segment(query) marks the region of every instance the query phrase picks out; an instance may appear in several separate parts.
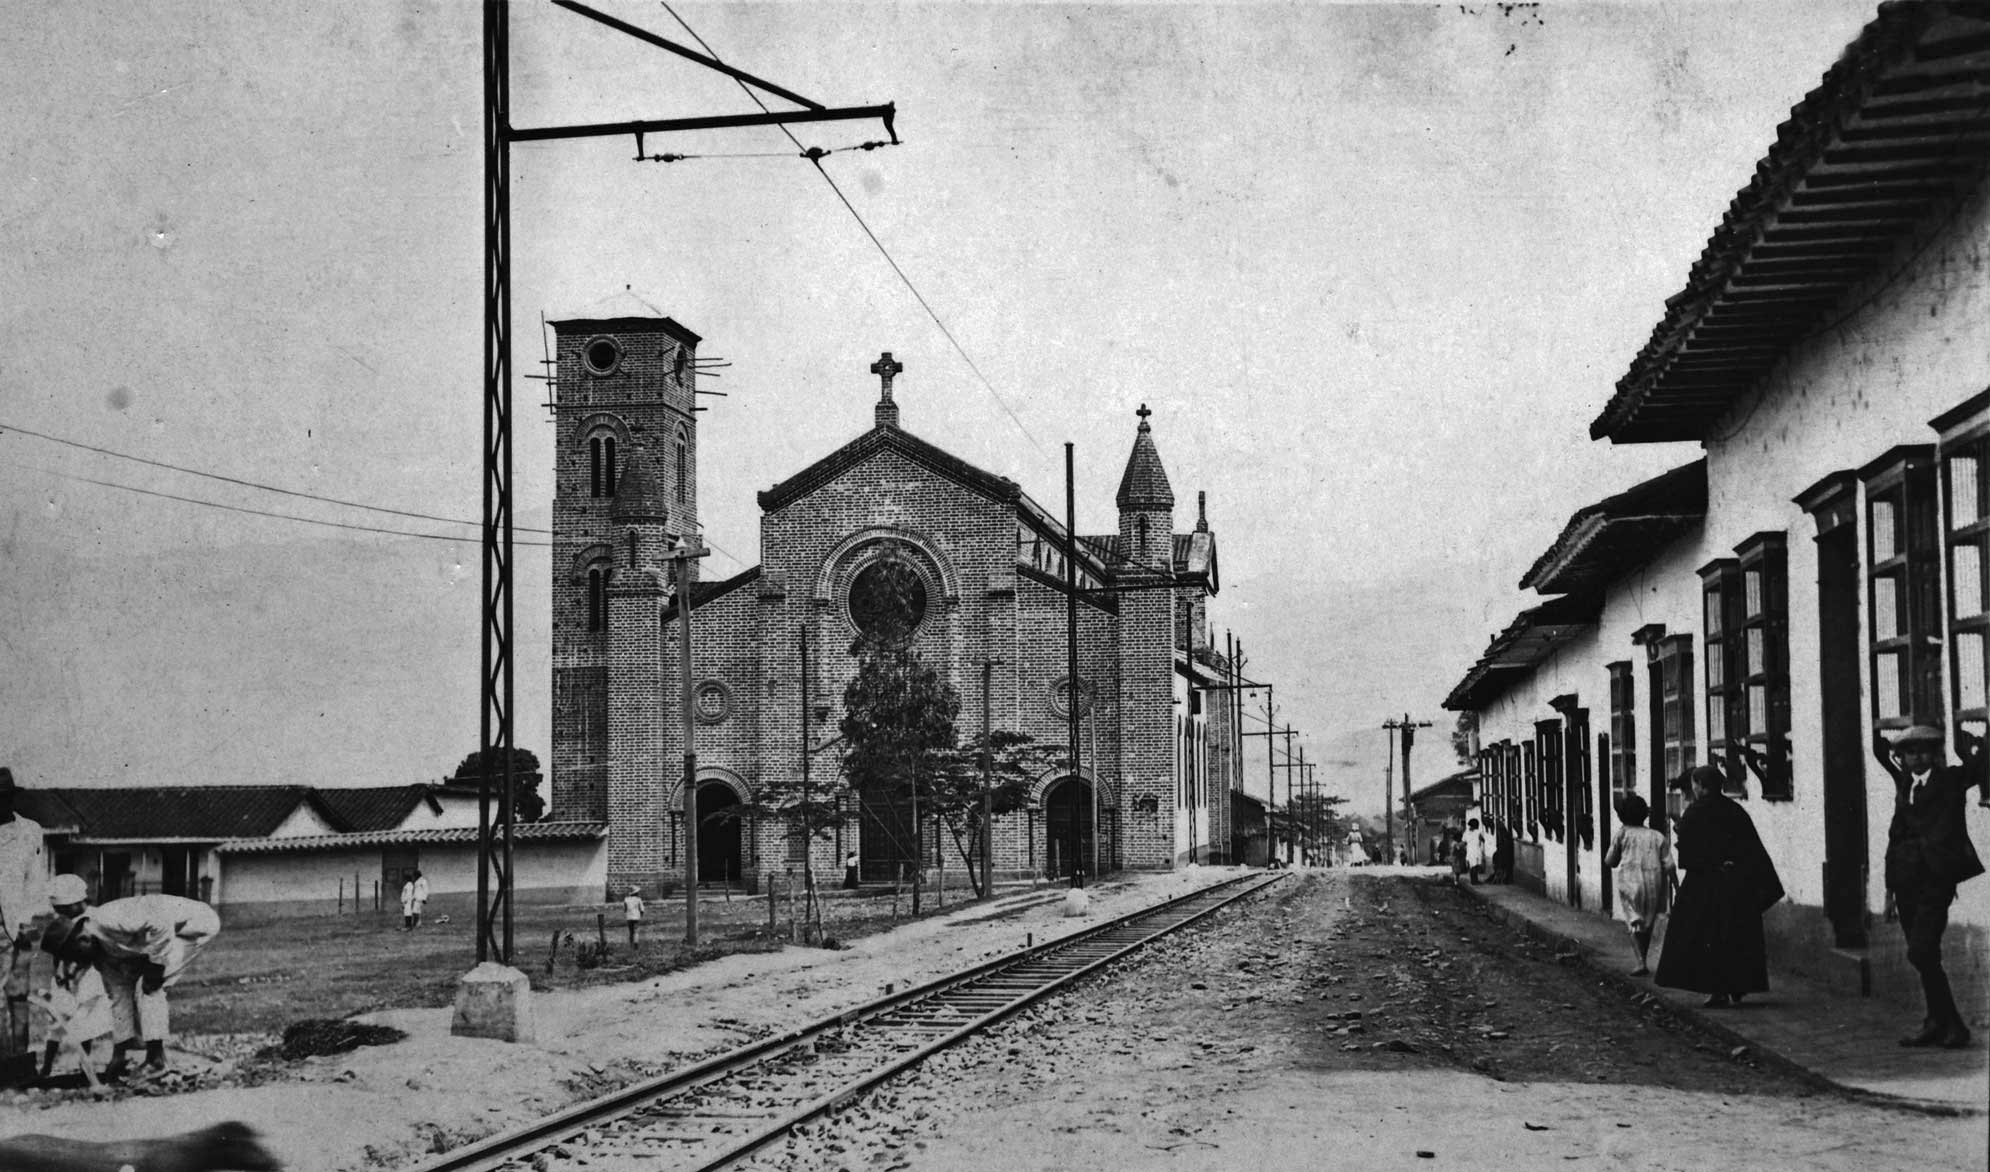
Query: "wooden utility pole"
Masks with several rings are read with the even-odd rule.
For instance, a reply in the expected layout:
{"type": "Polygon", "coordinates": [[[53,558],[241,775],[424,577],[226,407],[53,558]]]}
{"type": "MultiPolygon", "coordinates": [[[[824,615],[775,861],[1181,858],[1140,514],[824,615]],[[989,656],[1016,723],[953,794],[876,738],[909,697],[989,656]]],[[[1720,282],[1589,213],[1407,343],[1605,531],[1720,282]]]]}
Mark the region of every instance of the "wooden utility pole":
{"type": "Polygon", "coordinates": [[[992,668],[1007,661],[995,659],[971,660],[982,668],[982,695],[983,741],[981,755],[982,778],[980,843],[981,863],[981,899],[992,899],[992,784],[993,765],[992,742],[992,668]]]}
{"type": "Polygon", "coordinates": [[[683,743],[683,796],[684,860],[686,895],[685,942],[693,946],[699,942],[698,913],[698,844],[695,730],[695,707],[692,663],[691,574],[692,560],[710,555],[709,549],[700,544],[694,534],[681,537],[668,557],[675,563],[679,637],[681,728],[683,743]]]}
{"type": "MultiPolygon", "coordinates": [[[[1402,790],[1404,809],[1404,829],[1410,860],[1414,862],[1415,846],[1410,803],[1411,783],[1410,759],[1416,729],[1433,727],[1430,721],[1413,721],[1406,712],[1400,719],[1391,718],[1385,722],[1383,727],[1391,731],[1391,756],[1394,751],[1394,730],[1401,730],[1402,776],[1402,790]]],[[[1393,804],[1393,798],[1385,784],[1385,802],[1393,804]]]]}

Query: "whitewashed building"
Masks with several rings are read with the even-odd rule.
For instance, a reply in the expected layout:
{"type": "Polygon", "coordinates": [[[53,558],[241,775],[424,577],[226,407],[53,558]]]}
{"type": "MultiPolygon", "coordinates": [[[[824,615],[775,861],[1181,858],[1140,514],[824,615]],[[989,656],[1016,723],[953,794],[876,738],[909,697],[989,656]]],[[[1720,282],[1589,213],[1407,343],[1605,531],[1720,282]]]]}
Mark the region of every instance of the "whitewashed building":
{"type": "MultiPolygon", "coordinates": [[[[1482,802],[1517,830],[1521,879],[1569,904],[1607,909],[1610,883],[1600,860],[1612,830],[1611,796],[1637,791],[1663,811],[1666,781],[1703,762],[1721,766],[1775,859],[1789,898],[1768,916],[1772,957],[1917,1006],[1919,993],[1881,881],[1893,786],[1873,757],[1873,741],[1920,722],[1946,729],[1952,746],[1986,731],[1986,465],[1990,455],[1990,128],[1990,6],[1887,5],[1786,121],[1592,426],[1592,439],[1681,445],[1675,470],[1579,510],[1520,584],[1543,595],[1496,638],[1450,694],[1446,706],[1477,715],[1482,802]]],[[[1990,878],[1966,884],[1952,912],[1948,964],[1966,1011],[1983,1012],[1985,942],[1990,942],[1990,878]]],[[[1990,851],[1990,807],[1971,807],[1971,836],[1990,851]]]]}

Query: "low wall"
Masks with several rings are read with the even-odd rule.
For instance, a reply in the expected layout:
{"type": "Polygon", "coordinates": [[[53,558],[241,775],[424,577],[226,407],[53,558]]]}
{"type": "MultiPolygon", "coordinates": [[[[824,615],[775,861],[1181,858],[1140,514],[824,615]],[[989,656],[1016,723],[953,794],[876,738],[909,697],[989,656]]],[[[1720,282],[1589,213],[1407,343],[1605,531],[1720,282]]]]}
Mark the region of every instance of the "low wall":
{"type": "MultiPolygon", "coordinates": [[[[358,883],[358,911],[399,914],[399,890],[382,890],[383,855],[380,847],[347,850],[223,855],[214,899],[224,916],[257,918],[354,912],[353,890],[358,883]]],[[[519,903],[591,903],[600,900],[605,887],[606,842],[602,840],[550,842],[518,841],[513,846],[513,896],[519,903]]],[[[415,860],[430,884],[431,908],[449,903],[455,895],[473,898],[477,888],[479,853],[474,843],[423,846],[415,860]]]]}

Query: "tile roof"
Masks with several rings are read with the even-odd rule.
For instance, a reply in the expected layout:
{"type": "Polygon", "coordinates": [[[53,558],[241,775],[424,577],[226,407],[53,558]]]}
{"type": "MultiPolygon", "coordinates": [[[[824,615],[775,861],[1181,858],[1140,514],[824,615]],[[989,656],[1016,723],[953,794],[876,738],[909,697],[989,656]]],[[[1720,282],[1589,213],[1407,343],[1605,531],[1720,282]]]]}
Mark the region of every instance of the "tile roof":
{"type": "Polygon", "coordinates": [[[267,835],[279,827],[301,805],[316,805],[311,787],[292,785],[136,787],[126,788],[64,788],[51,791],[80,816],[80,837],[91,839],[210,840],[267,835]]]}
{"type": "Polygon", "coordinates": [[[1625,443],[1701,440],[1738,399],[1830,314],[1839,313],[1847,295],[1896,264],[1901,243],[1922,233],[1982,181],[1990,153],[1990,3],[1886,3],[1812,92],[1793,109],[1747,186],[1737,194],[1657,326],[1591,427],[1591,437],[1625,443]]]}
{"type": "Polygon", "coordinates": [[[453,789],[416,784],[402,786],[323,789],[297,785],[271,785],[38,789],[20,791],[21,809],[49,831],[64,830],[83,840],[179,840],[214,841],[267,836],[278,828],[301,806],[308,806],[330,826],[349,832],[382,831],[398,825],[422,802],[453,789]]]}
{"type": "Polygon", "coordinates": [[[1576,511],[1548,550],[1541,554],[1520,581],[1520,587],[1548,594],[1578,593],[1598,589],[1648,561],[1673,540],[1702,522],[1708,510],[1707,463],[1704,457],[1576,511]]]}
{"type": "Polygon", "coordinates": [[[1557,597],[1520,613],[1504,631],[1493,637],[1486,650],[1442,703],[1445,709],[1457,711],[1476,709],[1499,695],[1561,645],[1595,623],[1601,611],[1599,595],[1557,597]]]}
{"type": "MultiPolygon", "coordinates": [[[[223,842],[216,847],[217,852],[229,854],[258,854],[293,853],[388,845],[424,845],[469,844],[478,842],[479,830],[474,827],[379,831],[331,835],[255,838],[223,842]]],[[[513,825],[513,841],[581,841],[604,838],[608,824],[600,822],[538,822],[513,825]]]]}

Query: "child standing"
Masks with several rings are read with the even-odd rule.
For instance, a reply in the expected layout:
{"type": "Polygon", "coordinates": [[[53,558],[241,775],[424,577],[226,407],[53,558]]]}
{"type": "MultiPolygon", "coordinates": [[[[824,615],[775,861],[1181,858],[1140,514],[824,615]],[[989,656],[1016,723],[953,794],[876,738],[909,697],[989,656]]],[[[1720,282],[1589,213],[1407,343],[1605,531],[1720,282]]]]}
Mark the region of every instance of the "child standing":
{"type": "Polygon", "coordinates": [[[644,915],[646,905],[640,893],[640,887],[632,886],[626,890],[623,902],[629,944],[631,948],[638,946],[638,930],[644,915]]]}
{"type": "Polygon", "coordinates": [[[1644,825],[1650,809],[1644,799],[1634,794],[1624,797],[1617,807],[1622,822],[1604,859],[1605,865],[1616,869],[1616,889],[1620,917],[1629,923],[1639,964],[1631,975],[1641,976],[1649,974],[1648,953],[1658,915],[1669,908],[1671,890],[1677,884],[1677,872],[1666,837],[1644,825]]]}
{"type": "Polygon", "coordinates": [[[92,962],[57,956],[53,983],[45,995],[45,1005],[51,1019],[39,1076],[45,1081],[50,1077],[61,1049],[65,1043],[73,1043],[79,1051],[78,1062],[89,1064],[92,1041],[112,1033],[113,1023],[109,998],[101,976],[92,962]]]}

